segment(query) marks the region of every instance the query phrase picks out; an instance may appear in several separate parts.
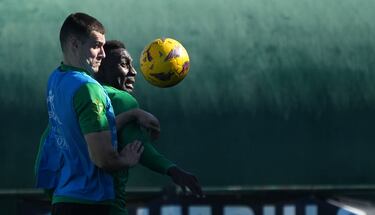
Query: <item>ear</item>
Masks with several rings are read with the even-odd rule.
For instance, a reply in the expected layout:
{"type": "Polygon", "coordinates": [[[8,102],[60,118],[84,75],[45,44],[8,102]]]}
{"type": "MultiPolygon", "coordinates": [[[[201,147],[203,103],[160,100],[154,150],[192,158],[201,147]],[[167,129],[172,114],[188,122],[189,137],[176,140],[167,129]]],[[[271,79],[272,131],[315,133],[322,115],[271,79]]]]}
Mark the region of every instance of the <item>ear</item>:
{"type": "Polygon", "coordinates": [[[70,50],[74,52],[77,50],[80,44],[79,42],[80,42],[77,37],[73,35],[69,35],[66,40],[66,47],[70,50]]]}
{"type": "Polygon", "coordinates": [[[77,38],[72,36],[70,39],[71,41],[71,45],[73,50],[77,50],[79,48],[80,42],[77,38]]]}

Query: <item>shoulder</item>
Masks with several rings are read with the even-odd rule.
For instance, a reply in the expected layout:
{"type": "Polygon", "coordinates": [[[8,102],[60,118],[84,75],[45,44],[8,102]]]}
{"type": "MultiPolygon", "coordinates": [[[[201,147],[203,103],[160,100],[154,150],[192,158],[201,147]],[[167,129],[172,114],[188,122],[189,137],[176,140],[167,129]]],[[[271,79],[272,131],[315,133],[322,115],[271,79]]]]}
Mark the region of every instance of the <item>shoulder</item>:
{"type": "Polygon", "coordinates": [[[109,104],[109,100],[106,95],[103,88],[99,84],[93,83],[85,83],[79,88],[74,96],[73,105],[78,118],[81,129],[83,134],[105,130],[108,130],[108,124],[106,114],[106,108],[109,104]]]}
{"type": "Polygon", "coordinates": [[[103,90],[102,86],[94,79],[90,76],[82,72],[72,71],[74,72],[67,72],[65,73],[69,76],[68,79],[72,79],[70,80],[81,83],[82,85],[95,86],[97,86],[92,88],[97,88],[103,90]]]}
{"type": "Polygon", "coordinates": [[[124,102],[133,102],[137,103],[137,101],[134,96],[129,93],[125,91],[119,90],[118,89],[105,87],[106,92],[107,92],[109,97],[111,100],[112,101],[118,100],[124,102]]]}
{"type": "Polygon", "coordinates": [[[116,114],[135,108],[138,108],[139,106],[137,100],[132,95],[125,91],[119,90],[112,87],[104,86],[104,88],[108,94],[109,97],[113,106],[114,110],[116,114]]]}
{"type": "Polygon", "coordinates": [[[76,92],[74,96],[74,106],[76,110],[79,109],[85,109],[85,107],[89,106],[92,104],[96,106],[107,106],[107,99],[106,95],[102,86],[96,83],[85,83],[80,86],[76,92]]]}
{"type": "Polygon", "coordinates": [[[88,83],[94,83],[100,86],[100,84],[94,79],[90,76],[82,72],[76,71],[62,71],[58,68],[59,69],[54,70],[50,76],[49,79],[49,84],[66,86],[71,90],[75,91],[75,90],[88,83]]]}
{"type": "Polygon", "coordinates": [[[87,82],[83,84],[82,84],[77,91],[77,94],[83,95],[88,97],[97,96],[105,96],[105,92],[102,86],[97,83],[93,82],[87,82]]]}

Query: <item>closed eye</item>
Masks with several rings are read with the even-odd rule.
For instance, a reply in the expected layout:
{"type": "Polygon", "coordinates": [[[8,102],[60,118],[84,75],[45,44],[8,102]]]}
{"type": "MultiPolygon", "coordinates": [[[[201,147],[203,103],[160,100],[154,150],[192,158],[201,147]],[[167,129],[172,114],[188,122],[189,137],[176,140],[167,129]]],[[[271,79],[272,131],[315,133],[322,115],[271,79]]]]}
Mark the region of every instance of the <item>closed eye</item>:
{"type": "Polygon", "coordinates": [[[96,42],[93,47],[93,48],[97,49],[101,48],[104,44],[100,42],[96,42]]]}

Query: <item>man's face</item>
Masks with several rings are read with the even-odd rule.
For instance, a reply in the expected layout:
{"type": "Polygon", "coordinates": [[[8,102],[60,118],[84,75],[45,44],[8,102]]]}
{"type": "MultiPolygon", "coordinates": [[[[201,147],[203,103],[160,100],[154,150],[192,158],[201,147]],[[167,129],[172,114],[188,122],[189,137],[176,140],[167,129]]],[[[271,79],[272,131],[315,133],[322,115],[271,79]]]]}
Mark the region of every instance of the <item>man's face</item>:
{"type": "Polygon", "coordinates": [[[98,72],[102,59],[105,58],[105,53],[103,47],[105,43],[105,36],[102,34],[96,31],[92,31],[89,38],[84,41],[78,43],[77,49],[78,53],[77,57],[79,62],[79,67],[84,69],[90,72],[90,73],[94,73],[98,72]]]}
{"type": "Polygon", "coordinates": [[[111,61],[110,68],[110,74],[112,81],[112,86],[118,89],[123,90],[128,92],[132,92],[134,88],[133,84],[135,83],[135,77],[137,73],[132,64],[132,59],[130,55],[125,49],[121,48],[117,49],[115,49],[108,53],[108,59],[110,63],[111,61]]]}

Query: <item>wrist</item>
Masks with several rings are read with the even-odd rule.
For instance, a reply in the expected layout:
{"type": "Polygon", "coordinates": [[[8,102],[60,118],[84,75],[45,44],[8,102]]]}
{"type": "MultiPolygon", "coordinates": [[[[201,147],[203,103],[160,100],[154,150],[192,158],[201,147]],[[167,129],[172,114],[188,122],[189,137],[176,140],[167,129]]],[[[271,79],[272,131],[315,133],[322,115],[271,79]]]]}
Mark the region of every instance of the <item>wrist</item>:
{"type": "Polygon", "coordinates": [[[176,166],[172,166],[168,168],[166,172],[167,175],[170,176],[174,175],[178,170],[178,167],[176,166]]]}

